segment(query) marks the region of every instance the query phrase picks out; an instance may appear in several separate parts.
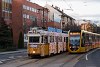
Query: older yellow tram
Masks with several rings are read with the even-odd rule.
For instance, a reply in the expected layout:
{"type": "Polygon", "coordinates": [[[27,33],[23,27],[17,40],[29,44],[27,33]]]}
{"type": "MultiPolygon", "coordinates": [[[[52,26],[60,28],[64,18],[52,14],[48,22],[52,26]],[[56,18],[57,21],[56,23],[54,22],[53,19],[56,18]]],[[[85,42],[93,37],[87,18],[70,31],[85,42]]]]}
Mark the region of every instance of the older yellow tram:
{"type": "Polygon", "coordinates": [[[100,34],[90,32],[82,30],[78,31],[69,31],[68,44],[68,51],[71,53],[75,53],[86,52],[90,50],[95,48],[100,47],[100,34]]]}
{"type": "Polygon", "coordinates": [[[60,53],[67,50],[66,48],[67,44],[67,42],[68,34],[63,33],[51,32],[46,31],[37,29],[38,28],[31,28],[33,29],[29,31],[27,35],[28,37],[28,44],[27,42],[28,46],[27,44],[28,55],[29,57],[38,56],[36,55],[43,56],[47,56],[48,55],[60,53]]]}

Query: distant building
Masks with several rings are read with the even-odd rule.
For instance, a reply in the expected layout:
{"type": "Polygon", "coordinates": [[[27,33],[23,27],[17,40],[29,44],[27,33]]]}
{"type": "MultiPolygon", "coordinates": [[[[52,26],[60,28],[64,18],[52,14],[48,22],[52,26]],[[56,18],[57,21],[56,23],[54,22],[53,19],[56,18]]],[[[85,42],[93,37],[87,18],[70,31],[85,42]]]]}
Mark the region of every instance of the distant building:
{"type": "Polygon", "coordinates": [[[94,27],[92,23],[89,22],[91,21],[84,21],[87,23],[82,23],[81,25],[81,29],[84,30],[92,32],[94,32],[94,27]]]}
{"type": "MultiPolygon", "coordinates": [[[[76,20],[70,16],[64,13],[62,13],[62,16],[61,27],[63,31],[68,25],[74,26],[75,24],[75,22],[76,20]]],[[[74,28],[74,27],[73,26],[73,28],[74,28]]]]}
{"type": "MultiPolygon", "coordinates": [[[[48,17],[48,24],[47,22],[48,27],[51,27],[61,29],[61,17],[62,13],[55,9],[54,7],[47,4],[45,6],[48,10],[49,8],[48,17]]],[[[57,7],[56,6],[56,8],[57,8],[57,7]]]]}
{"type": "Polygon", "coordinates": [[[67,25],[67,24],[72,25],[74,26],[75,24],[75,19],[68,15],[63,12],[63,9],[62,11],[59,7],[55,6],[55,8],[53,5],[51,6],[47,4],[46,5],[45,7],[49,9],[48,17],[48,21],[52,23],[50,24],[51,23],[47,23],[50,25],[54,23],[54,26],[59,28],[63,30],[65,30],[65,29],[67,25]]]}

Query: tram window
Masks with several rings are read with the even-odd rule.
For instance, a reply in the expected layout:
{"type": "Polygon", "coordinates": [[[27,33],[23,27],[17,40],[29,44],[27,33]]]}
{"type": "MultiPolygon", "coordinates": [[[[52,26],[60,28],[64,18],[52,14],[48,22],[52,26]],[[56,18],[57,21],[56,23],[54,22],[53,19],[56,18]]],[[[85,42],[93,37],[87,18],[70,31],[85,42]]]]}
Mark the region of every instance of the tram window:
{"type": "Polygon", "coordinates": [[[86,40],[82,39],[82,42],[81,46],[84,47],[85,45],[85,41],[86,40]]]}
{"type": "Polygon", "coordinates": [[[64,42],[66,42],[66,37],[64,37],[64,42]]]}
{"type": "Polygon", "coordinates": [[[48,37],[46,36],[42,36],[41,39],[41,43],[48,43],[48,37]]]}
{"type": "Polygon", "coordinates": [[[54,42],[54,36],[50,36],[50,42],[54,42]]]}
{"type": "Polygon", "coordinates": [[[48,37],[46,35],[44,38],[44,43],[48,43],[48,37]]]}
{"type": "Polygon", "coordinates": [[[42,35],[41,42],[42,44],[43,42],[43,37],[42,35]]]}
{"type": "Polygon", "coordinates": [[[89,40],[89,35],[87,34],[85,34],[85,39],[87,43],[89,40]]]}
{"type": "Polygon", "coordinates": [[[93,34],[92,39],[92,41],[95,42],[95,36],[93,34]]]}
{"type": "Polygon", "coordinates": [[[66,41],[68,44],[68,37],[66,37],[66,41]]]}
{"type": "Polygon", "coordinates": [[[60,42],[62,42],[62,38],[60,36],[60,42]]]}
{"type": "Polygon", "coordinates": [[[58,44],[58,36],[56,36],[56,41],[58,44]]]}
{"type": "Polygon", "coordinates": [[[52,42],[52,36],[50,36],[50,42],[52,42]]]}
{"type": "Polygon", "coordinates": [[[34,36],[36,37],[29,37],[29,42],[32,43],[39,43],[39,38],[41,37],[38,36],[34,36]]]}
{"type": "Polygon", "coordinates": [[[83,32],[82,37],[82,39],[85,40],[85,34],[83,32]]]}
{"type": "Polygon", "coordinates": [[[61,42],[61,37],[58,37],[58,42],[61,42]]]}
{"type": "Polygon", "coordinates": [[[54,41],[54,35],[52,41],[53,43],[54,41]]]}
{"type": "Polygon", "coordinates": [[[89,35],[89,45],[92,45],[92,35],[89,35]]]}
{"type": "Polygon", "coordinates": [[[86,36],[84,32],[82,35],[81,43],[82,41],[81,46],[84,47],[85,45],[85,40],[86,42],[85,38],[86,40],[86,36]]]}

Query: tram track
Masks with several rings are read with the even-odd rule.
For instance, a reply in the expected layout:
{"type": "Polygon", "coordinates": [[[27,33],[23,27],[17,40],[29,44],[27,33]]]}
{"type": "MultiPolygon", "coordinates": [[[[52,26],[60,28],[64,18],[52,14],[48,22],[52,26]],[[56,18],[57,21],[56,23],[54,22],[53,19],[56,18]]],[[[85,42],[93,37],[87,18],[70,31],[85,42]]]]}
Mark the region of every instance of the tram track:
{"type": "Polygon", "coordinates": [[[64,65],[68,64],[70,62],[74,59],[80,56],[77,55],[73,57],[68,60],[64,61],[66,62],[62,64],[58,67],[64,67],[64,65]]]}
{"type": "Polygon", "coordinates": [[[42,59],[38,59],[34,61],[33,60],[23,64],[17,66],[17,67],[21,67],[26,65],[29,64],[34,63],[42,59]]]}
{"type": "Polygon", "coordinates": [[[57,63],[57,61],[62,60],[63,59],[65,62],[60,64],[59,67],[62,67],[74,59],[79,57],[80,55],[72,55],[72,54],[68,54],[64,56],[62,55],[61,56],[55,57],[55,59],[53,59],[53,60],[49,61],[38,67],[45,67],[51,64],[51,65],[57,63]],[[68,59],[68,57],[71,57],[68,59]],[[67,56],[67,55],[69,55],[67,56]],[[67,58],[67,59],[66,59],[67,58]]]}
{"type": "MultiPolygon", "coordinates": [[[[53,60],[51,60],[41,65],[41,66],[38,67],[43,67],[59,59],[61,59],[63,57],[63,58],[67,56],[65,56],[63,57],[63,56],[65,53],[63,53],[63,55],[61,54],[53,57],[51,57],[51,59],[53,59],[53,60]],[[54,59],[53,58],[54,58],[54,59]]],[[[68,53],[67,54],[68,55],[68,53]]],[[[50,59],[50,58],[49,58],[50,59]]]]}
{"type": "MultiPolygon", "coordinates": [[[[8,67],[10,67],[10,66],[14,66],[14,67],[29,67],[30,66],[30,67],[51,67],[52,66],[55,67],[54,65],[56,65],[56,67],[64,67],[67,64],[71,62],[76,58],[80,56],[80,54],[69,54],[69,53],[62,53],[62,54],[58,54],[53,56],[47,57],[46,58],[34,58],[34,59],[30,59],[28,57],[25,57],[21,59],[19,59],[15,61],[13,61],[7,64],[9,65],[8,67]],[[56,65],[56,64],[58,64],[56,65]],[[9,64],[10,64],[10,65],[9,64]],[[57,65],[58,65],[58,66],[57,65]]],[[[3,67],[6,67],[6,66],[3,66],[3,67]]]]}
{"type": "MultiPolygon", "coordinates": [[[[17,59],[4,64],[2,64],[2,67],[13,67],[11,66],[16,67],[22,67],[28,64],[34,63],[42,59],[36,59],[38,58],[34,59],[30,59],[27,57],[22,57],[24,58],[17,59]],[[5,64],[6,64],[6,65],[5,66],[5,64]]],[[[1,66],[0,65],[0,67],[1,67],[1,66]]]]}
{"type": "Polygon", "coordinates": [[[60,58],[64,56],[62,54],[65,54],[65,53],[63,53],[58,55],[55,55],[55,56],[50,56],[49,58],[38,59],[34,61],[32,60],[28,62],[22,64],[15,67],[22,67],[26,65],[29,65],[29,64],[34,63],[35,64],[35,63],[38,63],[40,61],[41,62],[41,61],[47,61],[47,62],[41,65],[39,67],[43,67],[49,64],[49,63],[56,61],[58,58],[60,58]],[[53,59],[53,60],[50,60],[50,59],[53,59]],[[55,58],[55,59],[54,59],[55,58]],[[49,61],[48,61],[49,60],[49,61]]]}
{"type": "Polygon", "coordinates": [[[59,64],[60,65],[55,67],[63,67],[67,64],[75,59],[77,59],[83,55],[78,55],[68,54],[68,56],[66,55],[67,56],[63,56],[63,55],[55,58],[55,59],[45,63],[46,64],[44,64],[38,67],[47,67],[51,65],[59,64]],[[63,60],[63,62],[60,61],[63,60]],[[58,62],[59,61],[61,62],[58,62]]]}

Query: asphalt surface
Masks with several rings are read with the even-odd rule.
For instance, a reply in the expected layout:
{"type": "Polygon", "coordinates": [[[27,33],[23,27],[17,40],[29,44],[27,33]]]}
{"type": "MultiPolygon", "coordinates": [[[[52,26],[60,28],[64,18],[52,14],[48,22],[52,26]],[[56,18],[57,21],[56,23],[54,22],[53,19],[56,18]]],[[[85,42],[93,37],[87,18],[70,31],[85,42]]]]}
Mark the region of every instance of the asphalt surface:
{"type": "Polygon", "coordinates": [[[74,67],[100,67],[100,49],[99,49],[95,50],[95,51],[88,54],[80,58],[82,59],[78,60],[80,61],[76,63],[74,67]]]}
{"type": "Polygon", "coordinates": [[[31,59],[27,58],[29,59],[24,59],[20,60],[18,59],[14,61],[9,62],[5,64],[0,65],[0,67],[73,67],[78,60],[76,60],[82,56],[82,54],[69,54],[65,52],[65,53],[60,54],[48,57],[43,58],[39,59],[41,58],[35,58],[31,59]]]}
{"type": "Polygon", "coordinates": [[[15,60],[19,58],[26,57],[27,55],[27,51],[25,50],[18,50],[20,51],[15,51],[5,52],[1,52],[0,55],[0,64],[6,63],[8,61],[15,60]]]}
{"type": "Polygon", "coordinates": [[[0,67],[100,67],[100,49],[96,49],[94,50],[93,50],[83,54],[72,54],[64,53],[49,57],[43,58],[37,58],[29,59],[27,55],[27,52],[25,51],[9,52],[7,53],[1,53],[0,56],[0,67]]]}

